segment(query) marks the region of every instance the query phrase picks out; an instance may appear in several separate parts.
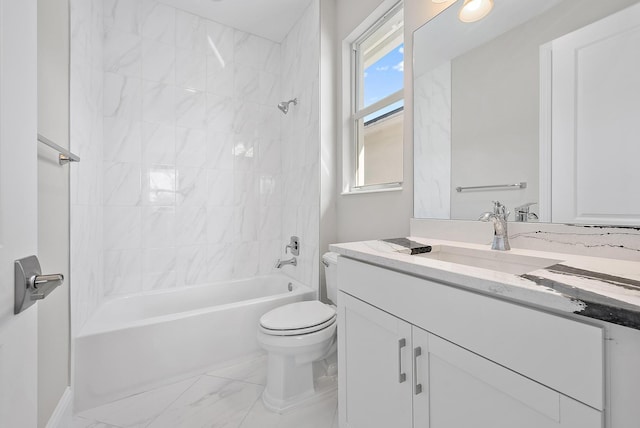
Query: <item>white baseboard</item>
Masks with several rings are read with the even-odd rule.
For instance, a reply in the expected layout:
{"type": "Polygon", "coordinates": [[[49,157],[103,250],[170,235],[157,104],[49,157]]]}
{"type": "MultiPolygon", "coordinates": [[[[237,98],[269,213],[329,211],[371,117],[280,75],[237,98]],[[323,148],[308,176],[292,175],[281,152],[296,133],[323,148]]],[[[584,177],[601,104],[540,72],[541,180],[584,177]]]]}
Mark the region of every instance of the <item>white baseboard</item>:
{"type": "Polygon", "coordinates": [[[71,426],[72,420],[72,411],[73,395],[70,387],[67,387],[64,392],[45,427],[48,428],[67,428],[71,426]]]}

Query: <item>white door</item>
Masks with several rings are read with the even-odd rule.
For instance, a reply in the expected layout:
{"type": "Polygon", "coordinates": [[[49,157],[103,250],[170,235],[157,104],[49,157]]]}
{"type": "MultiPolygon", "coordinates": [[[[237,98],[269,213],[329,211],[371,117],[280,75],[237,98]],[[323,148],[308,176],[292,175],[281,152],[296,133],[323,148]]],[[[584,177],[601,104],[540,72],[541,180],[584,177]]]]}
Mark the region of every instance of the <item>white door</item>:
{"type": "Polygon", "coordinates": [[[22,313],[14,316],[14,260],[37,253],[37,183],[36,179],[37,153],[37,92],[36,88],[37,20],[35,0],[0,0],[0,427],[33,428],[37,423],[37,306],[32,306],[22,313]]]}
{"type": "Polygon", "coordinates": [[[379,309],[367,304],[344,293],[339,293],[339,321],[338,345],[340,373],[339,380],[339,409],[340,427],[345,428],[412,428],[411,386],[412,382],[411,341],[411,325],[379,309]]]}
{"type": "Polygon", "coordinates": [[[553,41],[552,45],[552,221],[567,223],[633,225],[640,224],[640,200],[638,196],[640,147],[640,36],[640,3],[553,41]]]}

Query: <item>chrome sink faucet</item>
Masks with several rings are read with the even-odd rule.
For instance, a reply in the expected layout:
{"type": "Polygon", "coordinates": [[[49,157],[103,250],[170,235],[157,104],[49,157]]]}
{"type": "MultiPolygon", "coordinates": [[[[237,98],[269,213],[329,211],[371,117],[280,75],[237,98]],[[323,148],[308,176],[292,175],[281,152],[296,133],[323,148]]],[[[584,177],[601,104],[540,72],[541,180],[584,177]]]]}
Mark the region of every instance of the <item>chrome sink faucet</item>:
{"type": "Polygon", "coordinates": [[[499,250],[503,251],[510,250],[510,246],[508,238],[507,220],[510,213],[507,211],[505,206],[498,201],[494,201],[494,207],[493,212],[485,212],[480,216],[479,221],[486,221],[492,220],[494,227],[494,236],[491,249],[495,250],[499,250]]]}
{"type": "Polygon", "coordinates": [[[515,217],[516,215],[515,222],[527,222],[531,219],[538,219],[538,215],[530,211],[532,205],[538,204],[535,202],[529,202],[531,203],[526,203],[522,205],[515,208],[515,217]]]}

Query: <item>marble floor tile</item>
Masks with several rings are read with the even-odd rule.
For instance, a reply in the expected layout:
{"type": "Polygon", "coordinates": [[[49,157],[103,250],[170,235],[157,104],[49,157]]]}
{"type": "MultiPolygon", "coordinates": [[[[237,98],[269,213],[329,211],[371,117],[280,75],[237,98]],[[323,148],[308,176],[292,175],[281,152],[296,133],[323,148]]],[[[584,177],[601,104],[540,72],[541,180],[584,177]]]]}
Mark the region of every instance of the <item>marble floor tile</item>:
{"type": "Polygon", "coordinates": [[[261,399],[257,401],[239,428],[331,428],[334,422],[334,417],[337,412],[337,391],[308,404],[294,409],[288,412],[282,414],[278,414],[266,409],[261,399]]]}
{"type": "Polygon", "coordinates": [[[105,427],[113,425],[122,428],[145,427],[199,379],[196,377],[161,387],[91,409],[81,412],[78,416],[90,420],[99,421],[110,425],[105,425],[105,427]]]}
{"type": "Polygon", "coordinates": [[[147,427],[152,428],[237,428],[243,420],[262,392],[263,386],[220,378],[205,375],[201,377],[165,411],[147,427]]]}
{"type": "Polygon", "coordinates": [[[226,366],[208,372],[207,375],[235,380],[266,386],[267,358],[267,354],[262,352],[256,354],[243,359],[226,366]]]}
{"type": "Polygon", "coordinates": [[[261,397],[266,379],[266,353],[259,353],[239,359],[233,363],[188,380],[161,387],[82,412],[74,417],[72,428],[198,428],[202,427],[223,428],[338,428],[337,409],[337,390],[312,403],[294,409],[282,415],[269,411],[264,407],[261,397]]]}
{"type": "Polygon", "coordinates": [[[91,420],[76,416],[73,418],[71,428],[121,428],[114,425],[107,424],[91,420]]]}

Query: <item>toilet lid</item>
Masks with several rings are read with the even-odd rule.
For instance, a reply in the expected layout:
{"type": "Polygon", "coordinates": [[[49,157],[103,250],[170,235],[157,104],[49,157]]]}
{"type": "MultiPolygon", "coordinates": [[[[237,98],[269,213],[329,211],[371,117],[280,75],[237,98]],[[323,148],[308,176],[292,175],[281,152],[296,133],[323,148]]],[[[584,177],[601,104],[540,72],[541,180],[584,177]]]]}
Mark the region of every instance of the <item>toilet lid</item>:
{"type": "Polygon", "coordinates": [[[260,319],[260,325],[266,329],[271,330],[291,330],[306,329],[326,323],[336,317],[336,312],[335,308],[316,300],[317,301],[306,301],[293,303],[279,307],[264,314],[260,319]]]}
{"type": "Polygon", "coordinates": [[[335,314],[332,318],[323,323],[313,326],[305,328],[294,329],[284,330],[279,330],[269,329],[264,327],[260,324],[260,331],[268,335],[273,336],[300,336],[320,331],[330,327],[335,324],[337,316],[335,314]]]}

